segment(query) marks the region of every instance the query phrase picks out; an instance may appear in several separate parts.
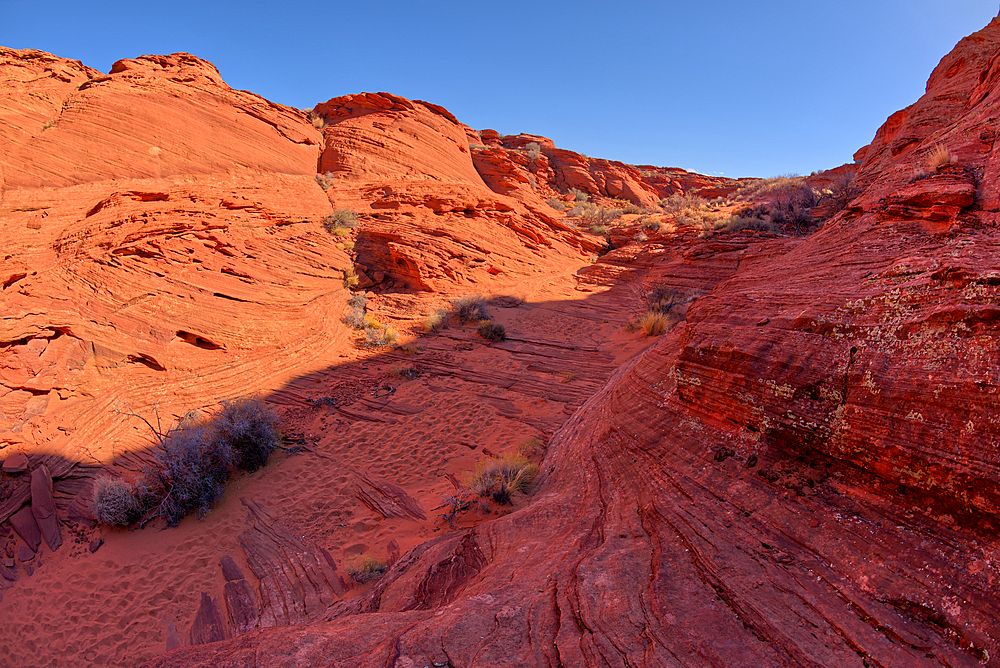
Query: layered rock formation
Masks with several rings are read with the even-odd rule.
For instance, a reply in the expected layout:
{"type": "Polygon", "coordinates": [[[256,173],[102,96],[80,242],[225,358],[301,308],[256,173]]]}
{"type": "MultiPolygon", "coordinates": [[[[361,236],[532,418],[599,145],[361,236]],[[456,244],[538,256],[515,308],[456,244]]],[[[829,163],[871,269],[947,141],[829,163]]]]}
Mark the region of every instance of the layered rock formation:
{"type": "Polygon", "coordinates": [[[920,101],[890,118],[863,152],[852,203],[815,235],[797,242],[779,241],[739,248],[736,273],[691,307],[686,322],[622,368],[555,435],[544,463],[544,479],[531,504],[515,514],[430,540],[405,554],[370,594],[329,608],[327,623],[255,631],[223,643],[178,650],[146,665],[197,666],[651,665],[684,666],[975,666],[995,663],[1000,653],[998,518],[998,291],[997,174],[993,121],[1000,112],[1000,21],[995,21],[943,58],[920,101]]]}
{"type": "MultiPolygon", "coordinates": [[[[132,410],[148,416],[156,404],[165,418],[260,388],[255,377],[274,384],[286,379],[293,366],[326,364],[332,345],[345,331],[332,313],[343,300],[342,271],[351,262],[316,222],[330,211],[330,203],[313,179],[322,136],[300,112],[227,87],[212,65],[186,54],[118,61],[108,76],[38,51],[0,51],[4,129],[0,244],[3,248],[0,336],[0,443],[6,450],[59,456],[64,462],[102,463],[148,437],[120,413],[132,410]]],[[[55,478],[67,470],[49,461],[55,478]]]]}

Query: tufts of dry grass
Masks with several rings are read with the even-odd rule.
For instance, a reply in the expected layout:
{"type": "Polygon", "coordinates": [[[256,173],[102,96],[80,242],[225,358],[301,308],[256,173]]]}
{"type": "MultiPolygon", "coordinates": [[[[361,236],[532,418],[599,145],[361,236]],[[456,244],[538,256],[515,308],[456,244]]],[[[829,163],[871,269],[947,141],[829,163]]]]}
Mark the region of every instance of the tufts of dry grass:
{"type": "Polygon", "coordinates": [[[459,320],[463,324],[473,321],[488,320],[489,316],[487,309],[486,301],[481,295],[466,295],[451,302],[452,309],[451,313],[455,315],[459,320]]]}
{"type": "Polygon", "coordinates": [[[447,325],[450,315],[447,310],[436,310],[435,312],[425,318],[423,322],[424,329],[429,332],[435,332],[445,328],[447,325]]]}
{"type": "Polygon", "coordinates": [[[345,288],[350,289],[358,288],[359,282],[359,278],[353,265],[350,265],[343,270],[343,284],[345,288]]]}
{"type": "Polygon", "coordinates": [[[638,321],[638,325],[647,336],[659,336],[666,332],[670,326],[670,315],[653,310],[649,310],[642,314],[638,321]]]}
{"type": "Polygon", "coordinates": [[[483,461],[478,464],[469,481],[468,488],[479,497],[489,497],[499,504],[511,504],[513,496],[524,493],[539,471],[539,467],[531,462],[522,454],[510,453],[501,457],[483,461]]]}
{"type": "Polygon", "coordinates": [[[926,162],[926,167],[930,172],[935,173],[946,164],[957,162],[957,157],[946,147],[942,145],[937,145],[929,155],[926,162]]]}
{"type": "Polygon", "coordinates": [[[366,555],[346,564],[346,570],[350,578],[361,585],[378,579],[382,577],[388,569],[386,561],[377,557],[370,555],[366,555]]]}

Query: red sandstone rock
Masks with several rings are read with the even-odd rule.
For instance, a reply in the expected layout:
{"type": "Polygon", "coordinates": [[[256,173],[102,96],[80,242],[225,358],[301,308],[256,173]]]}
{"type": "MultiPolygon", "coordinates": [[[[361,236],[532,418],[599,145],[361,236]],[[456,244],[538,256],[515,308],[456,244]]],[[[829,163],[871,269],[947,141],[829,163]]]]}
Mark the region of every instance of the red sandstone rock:
{"type": "Polygon", "coordinates": [[[422,543],[405,554],[368,595],[335,605],[324,624],[260,630],[227,643],[177,651],[149,662],[147,666],[260,666],[384,665],[981,666],[1000,657],[1000,598],[996,586],[996,534],[1000,527],[1000,465],[996,418],[1000,413],[997,209],[1000,190],[992,124],[1000,111],[1000,21],[995,21],[943,58],[920,101],[891,118],[864,151],[850,206],[808,239],[767,242],[730,249],[738,266],[711,293],[693,304],[685,322],[625,366],[552,437],[543,465],[543,482],[532,502],[519,512],[422,543]],[[953,151],[962,170],[919,179],[939,144],[953,151]]]}
{"type": "Polygon", "coordinates": [[[212,598],[206,593],[202,593],[200,607],[189,634],[189,641],[191,645],[200,645],[219,641],[227,638],[226,627],[219,608],[218,601],[212,598]]]}
{"type": "Polygon", "coordinates": [[[38,526],[29,506],[25,506],[24,508],[10,516],[10,523],[16,532],[33,552],[37,552],[41,542],[41,534],[38,526]]]}
{"type": "Polygon", "coordinates": [[[32,471],[31,480],[31,512],[47,545],[53,552],[62,544],[62,540],[56,508],[52,493],[53,487],[51,475],[46,466],[42,465],[32,471]]]}
{"type": "MultiPolygon", "coordinates": [[[[0,314],[0,442],[31,453],[40,448],[64,463],[107,461],[116,453],[147,444],[150,437],[119,416],[123,403],[149,418],[155,403],[169,423],[195,406],[213,405],[218,397],[254,393],[270,382],[274,388],[296,373],[286,360],[326,360],[346,332],[331,314],[346,298],[341,274],[351,261],[319,224],[332,206],[314,179],[322,135],[301,112],[225,86],[214,67],[190,55],[152,56],[117,63],[108,76],[41,52],[0,49],[0,108],[6,121],[0,129],[0,244],[6,255],[0,314]],[[192,389],[185,397],[176,392],[186,377],[192,389]],[[43,130],[46,116],[56,123],[43,130]],[[25,100],[46,100],[26,107],[25,100]]],[[[57,498],[68,471],[49,462],[57,498]]]]}
{"type": "Polygon", "coordinates": [[[13,474],[20,473],[26,471],[28,466],[28,460],[25,454],[21,453],[13,453],[4,460],[2,469],[4,473],[13,474]]]}

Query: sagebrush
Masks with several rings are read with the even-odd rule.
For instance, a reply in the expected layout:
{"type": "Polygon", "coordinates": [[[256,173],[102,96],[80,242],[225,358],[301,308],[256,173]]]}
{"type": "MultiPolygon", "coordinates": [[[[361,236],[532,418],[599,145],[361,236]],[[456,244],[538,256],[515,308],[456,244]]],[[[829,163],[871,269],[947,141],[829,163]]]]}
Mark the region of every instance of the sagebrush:
{"type": "Polygon", "coordinates": [[[132,482],[102,477],[95,483],[94,512],[99,522],[117,526],[128,526],[140,521],[144,524],[160,516],[170,526],[175,526],[188,514],[196,511],[201,519],[223,494],[225,484],[237,468],[253,472],[266,464],[268,457],[282,444],[276,417],[259,398],[241,398],[223,402],[217,414],[204,419],[192,414],[184,417],[174,429],[162,434],[154,428],[159,445],[154,451],[152,460],[132,482]]]}

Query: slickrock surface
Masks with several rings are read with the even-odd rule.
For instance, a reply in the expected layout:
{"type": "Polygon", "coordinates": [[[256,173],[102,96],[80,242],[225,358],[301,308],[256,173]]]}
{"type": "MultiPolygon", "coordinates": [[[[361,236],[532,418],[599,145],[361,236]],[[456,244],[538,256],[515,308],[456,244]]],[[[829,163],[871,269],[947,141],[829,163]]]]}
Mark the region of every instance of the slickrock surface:
{"type": "MultiPolygon", "coordinates": [[[[307,114],[228,88],[211,65],[185,53],[119,62],[108,76],[41,52],[0,51],[3,160],[0,241],[4,250],[0,326],[0,546],[0,655],[31,655],[38,665],[254,666],[980,666],[1000,658],[1000,480],[998,160],[992,155],[1000,97],[1000,20],[945,56],[917,104],[893,115],[861,152],[848,206],[809,238],[737,232],[703,236],[692,226],[625,223],[608,236],[621,246],[588,263],[605,239],[570,227],[545,200],[577,187],[607,205],[616,197],[642,206],[674,193],[729,194],[739,183],[665,168],[635,167],[561,151],[543,137],[473,131],[436,105],[377,92],[333,98],[307,114]],[[279,414],[287,448],[256,473],[237,476],[209,515],[167,530],[96,527],[88,516],[88,482],[102,464],[125,476],[148,460],[150,437],[138,416],[166,419],[258,391],[279,414]],[[455,496],[478,461],[520,449],[541,464],[541,477],[509,507],[488,500],[449,515],[455,496]],[[370,351],[345,324],[345,271],[353,264],[368,295],[367,313],[399,328],[404,346],[370,351]],[[490,319],[506,328],[507,340],[487,343],[470,324],[423,332],[423,318],[458,295],[484,292],[490,319]],[[660,284],[701,298],[673,314],[680,322],[659,339],[628,330],[648,289],[660,284]],[[337,237],[323,230],[323,218],[341,207],[357,212],[360,225],[337,237]],[[367,583],[364,558],[384,559],[388,572],[367,583]]],[[[819,176],[833,183],[854,168],[819,176]]]]}
{"type": "Polygon", "coordinates": [[[254,631],[229,642],[178,650],[146,664],[152,666],[324,665],[341,666],[657,665],[694,666],[975,666],[995,663],[1000,655],[1000,600],[997,587],[998,386],[996,173],[991,126],[1000,102],[994,71],[1000,48],[1000,21],[958,44],[933,73],[925,97],[889,120],[863,154],[854,199],[845,210],[809,239],[729,247],[738,259],[734,274],[689,308],[686,322],[626,364],[554,434],[543,465],[544,480],[529,504],[518,512],[428,541],[408,552],[367,595],[330,607],[328,623],[254,631]],[[930,157],[942,145],[955,157],[938,165],[930,157]]]}

